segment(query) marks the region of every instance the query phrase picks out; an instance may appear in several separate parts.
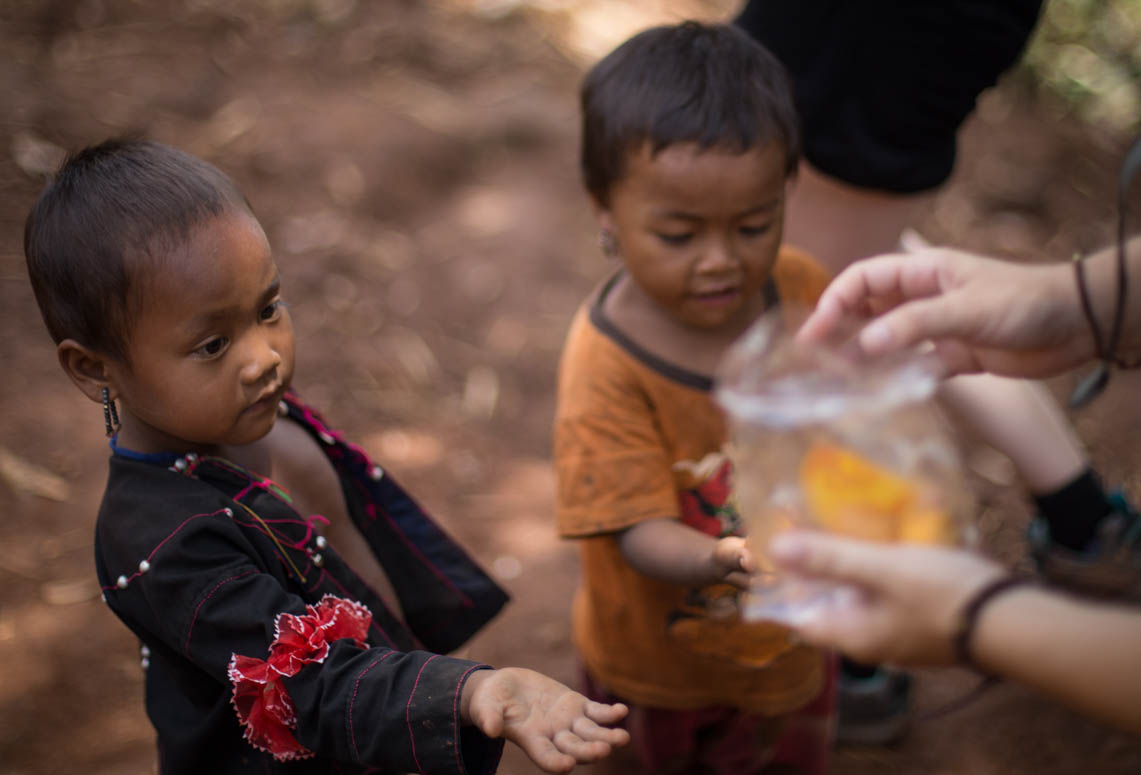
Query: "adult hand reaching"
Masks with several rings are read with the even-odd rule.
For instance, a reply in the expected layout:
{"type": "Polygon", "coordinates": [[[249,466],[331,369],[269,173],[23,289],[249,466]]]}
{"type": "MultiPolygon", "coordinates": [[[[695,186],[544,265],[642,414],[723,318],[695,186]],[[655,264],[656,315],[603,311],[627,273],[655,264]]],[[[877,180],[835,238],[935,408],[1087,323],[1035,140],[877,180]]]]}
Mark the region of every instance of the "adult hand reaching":
{"type": "MultiPolygon", "coordinates": [[[[796,532],[773,537],[768,554],[782,572],[847,586],[852,594],[834,604],[823,603],[787,621],[807,642],[835,648],[859,660],[935,666],[953,663],[955,655],[952,643],[967,602],[984,587],[1006,574],[998,564],[965,550],[914,545],[873,543],[818,533],[796,532]]],[[[1074,709],[1109,722],[1133,734],[1141,734],[1141,677],[1137,647],[1141,640],[1141,610],[1069,597],[1030,585],[1006,590],[980,608],[968,647],[974,662],[988,671],[1045,692],[1074,709]]]]}
{"type": "Polygon", "coordinates": [[[825,602],[811,605],[789,622],[807,642],[836,649],[862,662],[891,662],[897,664],[945,665],[953,662],[952,638],[965,602],[978,590],[1006,573],[1000,566],[977,555],[960,550],[918,545],[895,545],[861,541],[819,533],[792,533],[775,536],[769,547],[770,557],[782,572],[814,580],[844,585],[850,593],[833,603],[825,602]]]}
{"type": "MultiPolygon", "coordinates": [[[[1006,376],[1038,377],[1055,374],[1077,366],[1095,356],[1095,343],[1082,313],[1071,265],[1020,265],[942,248],[925,248],[912,253],[884,255],[858,262],[840,274],[825,292],[798,335],[802,341],[819,341],[838,331],[846,320],[874,318],[858,335],[859,345],[870,354],[881,354],[930,340],[947,375],[985,371],[1006,376]]],[[[1088,259],[1089,283],[1099,318],[1108,321],[1112,305],[1112,260],[1108,252],[1088,259]]]]}

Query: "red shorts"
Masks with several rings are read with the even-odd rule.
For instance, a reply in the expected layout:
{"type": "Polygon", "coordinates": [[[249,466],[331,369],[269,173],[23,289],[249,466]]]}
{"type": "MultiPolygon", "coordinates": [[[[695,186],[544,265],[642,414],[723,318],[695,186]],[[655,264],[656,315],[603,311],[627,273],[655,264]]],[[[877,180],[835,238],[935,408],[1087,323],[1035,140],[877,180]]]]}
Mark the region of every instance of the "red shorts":
{"type": "Polygon", "coordinates": [[[829,658],[826,668],[826,683],[820,695],[803,708],[783,716],[768,716],[746,713],[734,708],[718,707],[693,710],[673,710],[640,706],[612,695],[582,669],[583,694],[601,703],[623,702],[630,708],[624,724],[631,736],[628,750],[648,773],[656,775],[678,775],[698,772],[713,775],[759,775],[763,773],[798,773],[802,775],[825,775],[834,736],[836,659],[829,658]]]}

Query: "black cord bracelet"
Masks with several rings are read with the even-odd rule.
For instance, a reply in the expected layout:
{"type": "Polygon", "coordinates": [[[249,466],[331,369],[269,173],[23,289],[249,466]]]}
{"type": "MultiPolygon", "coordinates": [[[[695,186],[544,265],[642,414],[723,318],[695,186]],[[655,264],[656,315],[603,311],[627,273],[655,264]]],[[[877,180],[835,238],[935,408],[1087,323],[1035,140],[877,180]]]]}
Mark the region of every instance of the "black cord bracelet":
{"type": "Polygon", "coordinates": [[[952,641],[953,652],[957,662],[961,665],[969,667],[984,675],[991,675],[976,662],[972,654],[971,643],[980,612],[986,604],[998,595],[1014,587],[1034,584],[1033,578],[1009,575],[997,579],[985,585],[972,596],[963,607],[952,641]]]}
{"type": "Polygon", "coordinates": [[[1109,332],[1104,336],[1093,309],[1084,271],[1084,257],[1074,256],[1075,275],[1082,311],[1093,336],[1098,363],[1094,370],[1079,382],[1069,401],[1070,408],[1079,408],[1087,404],[1103,392],[1109,381],[1112,367],[1131,369],[1141,367],[1141,360],[1126,360],[1117,355],[1117,349],[1123,326],[1125,308],[1128,298],[1128,280],[1126,251],[1129,193],[1132,182],[1141,170],[1141,137],[1138,137],[1127,151],[1119,176],[1117,198],[1118,213],[1117,232],[1116,287],[1115,301],[1109,332]]]}

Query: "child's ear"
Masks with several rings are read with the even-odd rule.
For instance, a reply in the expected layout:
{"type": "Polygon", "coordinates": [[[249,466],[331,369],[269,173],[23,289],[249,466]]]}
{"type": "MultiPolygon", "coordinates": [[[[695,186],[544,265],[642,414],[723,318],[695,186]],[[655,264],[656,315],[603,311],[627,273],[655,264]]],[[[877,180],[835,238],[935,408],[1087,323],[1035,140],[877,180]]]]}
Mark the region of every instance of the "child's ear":
{"type": "Polygon", "coordinates": [[[595,202],[594,209],[596,220],[601,231],[615,232],[615,227],[613,217],[609,209],[595,202]]]}
{"type": "Polygon", "coordinates": [[[620,250],[613,217],[610,211],[597,206],[595,212],[599,227],[599,247],[608,258],[614,258],[619,255],[620,250]]]}
{"type": "Polygon", "coordinates": [[[65,339],[57,345],[57,355],[60,365],[71,380],[87,397],[96,402],[102,402],[102,391],[106,386],[114,393],[115,389],[111,382],[108,366],[109,360],[106,356],[99,354],[71,339],[65,339]]]}

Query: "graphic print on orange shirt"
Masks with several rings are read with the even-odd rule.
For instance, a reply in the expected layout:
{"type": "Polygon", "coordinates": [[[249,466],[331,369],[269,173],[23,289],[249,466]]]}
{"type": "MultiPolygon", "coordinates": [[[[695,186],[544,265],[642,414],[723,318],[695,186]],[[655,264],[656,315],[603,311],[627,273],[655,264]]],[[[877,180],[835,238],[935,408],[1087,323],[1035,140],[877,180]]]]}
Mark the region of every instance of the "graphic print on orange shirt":
{"type": "Polygon", "coordinates": [[[733,491],[733,468],[729,457],[722,451],[708,453],[701,461],[679,461],[673,465],[673,469],[678,475],[681,519],[683,523],[701,532],[718,538],[743,534],[743,524],[733,491]]]}

